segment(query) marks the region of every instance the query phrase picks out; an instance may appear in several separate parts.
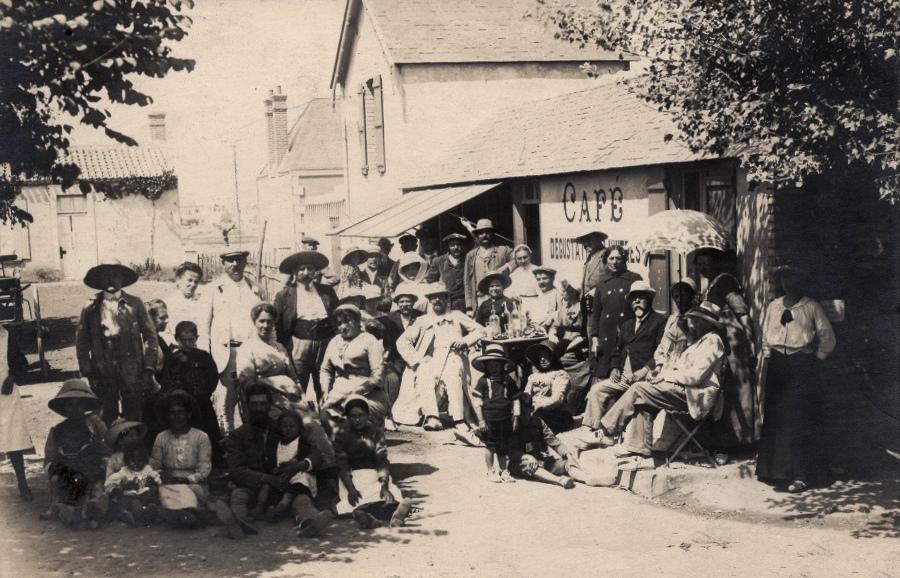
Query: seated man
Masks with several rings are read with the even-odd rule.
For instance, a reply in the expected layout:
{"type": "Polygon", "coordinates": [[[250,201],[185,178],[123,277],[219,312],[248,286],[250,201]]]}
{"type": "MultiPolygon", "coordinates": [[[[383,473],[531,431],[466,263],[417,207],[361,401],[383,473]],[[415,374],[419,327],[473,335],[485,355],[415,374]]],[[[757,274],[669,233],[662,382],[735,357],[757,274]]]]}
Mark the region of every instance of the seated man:
{"type": "Polygon", "coordinates": [[[629,471],[654,468],[651,451],[653,419],[659,410],[686,412],[695,420],[703,420],[712,410],[714,414],[721,414],[720,374],[726,359],[726,347],[719,333],[723,329],[711,304],[703,304],[690,310],[685,316],[690,344],[678,358],[667,363],[652,380],[635,382],[600,420],[601,445],[611,446],[622,431],[626,434],[622,449],[618,454],[622,458],[620,469],[629,471]]]}
{"type": "MultiPolygon", "coordinates": [[[[252,384],[244,389],[244,402],[249,421],[230,434],[225,441],[226,459],[231,480],[237,487],[231,493],[231,507],[235,517],[246,525],[250,507],[255,507],[257,499],[269,493],[261,490],[266,486],[282,492],[295,489],[291,484],[292,477],[301,471],[316,472],[322,461],[320,451],[313,446],[309,459],[298,460],[294,469],[281,466],[275,474],[276,461],[274,455],[280,438],[272,424],[269,415],[272,398],[271,390],[263,384],[252,384]]],[[[329,511],[319,511],[313,501],[312,491],[299,493],[293,498],[290,508],[296,523],[299,536],[316,537],[331,521],[333,514],[329,511]]],[[[329,484],[317,484],[316,502],[323,504],[323,491],[329,484]]]]}
{"type": "Polygon", "coordinates": [[[646,378],[654,364],[654,353],[662,338],[666,324],[666,317],[652,309],[652,303],[656,292],[646,281],[635,281],[626,296],[626,300],[634,312],[635,317],[624,322],[619,328],[616,349],[611,358],[612,369],[609,378],[597,381],[592,386],[587,398],[587,405],[582,425],[596,431],[600,426],[600,420],[611,404],[628,389],[631,384],[646,378]]]}

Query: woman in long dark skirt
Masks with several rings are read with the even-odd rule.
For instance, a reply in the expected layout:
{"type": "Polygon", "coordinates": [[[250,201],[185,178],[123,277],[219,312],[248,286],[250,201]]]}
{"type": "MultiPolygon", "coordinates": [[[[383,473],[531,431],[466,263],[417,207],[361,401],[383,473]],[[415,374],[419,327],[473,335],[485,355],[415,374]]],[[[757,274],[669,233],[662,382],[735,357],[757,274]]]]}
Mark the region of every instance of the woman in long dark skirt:
{"type": "Polygon", "coordinates": [[[834,332],[820,304],[804,295],[808,275],[801,268],[783,267],[776,272],[776,279],[784,291],[784,296],[772,301],[767,309],[763,327],[763,349],[768,358],[763,429],[759,445],[756,474],[759,480],[784,488],[793,493],[801,492],[810,487],[822,486],[828,483],[827,461],[822,443],[821,388],[821,362],[834,350],[836,343],[834,332]]]}

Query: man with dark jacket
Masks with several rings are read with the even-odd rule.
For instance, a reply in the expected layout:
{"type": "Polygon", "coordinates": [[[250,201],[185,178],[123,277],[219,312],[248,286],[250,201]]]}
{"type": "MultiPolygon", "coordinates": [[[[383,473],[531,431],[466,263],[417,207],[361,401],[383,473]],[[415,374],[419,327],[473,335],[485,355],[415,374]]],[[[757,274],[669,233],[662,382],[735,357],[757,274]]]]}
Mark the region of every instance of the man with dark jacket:
{"type": "Polygon", "coordinates": [[[654,366],[654,354],[664,334],[667,317],[651,309],[655,291],[647,282],[640,280],[634,282],[626,296],[627,301],[634,314],[634,318],[626,321],[620,325],[615,350],[612,355],[610,363],[612,368],[609,378],[597,381],[593,385],[587,397],[587,405],[582,424],[596,431],[600,426],[600,421],[606,411],[628,388],[632,383],[644,379],[654,366]]]}
{"type": "Polygon", "coordinates": [[[119,404],[121,398],[121,415],[131,421],[141,421],[145,391],[153,394],[157,388],[153,379],[159,357],[159,349],[155,327],[141,299],[125,292],[122,288],[134,284],[139,276],[133,270],[118,263],[107,263],[92,267],[85,276],[84,284],[99,291],[83,308],[76,331],[76,353],[81,375],[89,381],[92,390],[102,402],[102,419],[109,425],[120,415],[119,404]]]}
{"type": "Polygon", "coordinates": [[[457,233],[451,233],[444,237],[443,241],[447,246],[447,253],[442,254],[432,260],[426,276],[426,282],[443,281],[450,293],[450,310],[466,311],[465,296],[465,244],[468,240],[464,235],[457,233]]]}
{"type": "Polygon", "coordinates": [[[276,311],[276,338],[290,354],[301,386],[305,391],[306,399],[312,399],[308,385],[311,377],[313,382],[316,400],[321,399],[321,389],[318,369],[323,360],[326,345],[335,332],[329,319],[339,300],[333,288],[314,282],[316,274],[328,266],[328,259],[321,253],[310,251],[301,251],[284,259],[279,268],[280,272],[294,276],[295,282],[280,290],[273,301],[276,311]]]}
{"type": "MultiPolygon", "coordinates": [[[[316,445],[306,439],[305,434],[301,434],[297,456],[276,470],[276,451],[281,440],[270,419],[271,391],[264,384],[253,384],[243,389],[244,405],[249,421],[232,432],[225,440],[226,457],[230,479],[236,487],[231,494],[231,508],[235,516],[246,528],[250,506],[255,506],[258,499],[266,494],[261,491],[265,485],[277,492],[296,491],[297,484],[291,484],[291,478],[301,472],[316,473],[322,464],[322,456],[316,445]]],[[[330,511],[319,511],[314,504],[310,490],[297,493],[291,502],[291,511],[297,524],[298,533],[303,536],[315,536],[331,521],[330,511]]]]}

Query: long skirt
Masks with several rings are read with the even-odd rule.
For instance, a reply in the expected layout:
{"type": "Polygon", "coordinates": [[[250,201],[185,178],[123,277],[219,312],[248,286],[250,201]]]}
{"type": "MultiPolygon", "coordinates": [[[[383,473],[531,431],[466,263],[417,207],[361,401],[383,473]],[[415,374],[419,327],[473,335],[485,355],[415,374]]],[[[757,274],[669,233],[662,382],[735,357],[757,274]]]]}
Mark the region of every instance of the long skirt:
{"type": "Polygon", "coordinates": [[[768,363],[764,419],[758,453],[756,473],[759,479],[776,483],[800,480],[811,486],[821,486],[827,482],[827,460],[823,445],[821,410],[821,378],[819,362],[812,354],[797,353],[789,356],[774,351],[768,363]]]}
{"type": "MultiPolygon", "coordinates": [[[[339,494],[340,500],[336,507],[339,515],[351,512],[356,508],[381,501],[380,493],[381,489],[381,483],[378,479],[378,472],[374,469],[366,468],[368,469],[356,469],[352,470],[353,485],[360,493],[362,497],[360,501],[355,507],[351,506],[347,498],[348,493],[342,479],[339,488],[339,494]]],[[[396,501],[398,502],[403,499],[402,491],[390,481],[388,488],[396,501]]]]}
{"type": "Polygon", "coordinates": [[[26,426],[26,419],[23,402],[17,385],[13,385],[11,393],[7,395],[0,395],[0,452],[8,452],[28,450],[34,446],[26,426]]]}

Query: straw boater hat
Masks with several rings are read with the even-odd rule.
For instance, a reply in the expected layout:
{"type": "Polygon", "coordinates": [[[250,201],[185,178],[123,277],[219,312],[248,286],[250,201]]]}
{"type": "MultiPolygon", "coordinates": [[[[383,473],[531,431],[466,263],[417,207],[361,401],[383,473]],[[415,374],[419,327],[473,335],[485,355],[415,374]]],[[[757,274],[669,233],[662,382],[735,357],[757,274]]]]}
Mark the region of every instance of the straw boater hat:
{"type": "Polygon", "coordinates": [[[651,301],[656,296],[656,291],[648,282],[641,280],[639,280],[632,283],[628,292],[626,295],[626,300],[629,300],[633,297],[639,294],[649,294],[651,301]]]}
{"type": "Polygon", "coordinates": [[[369,257],[369,251],[356,246],[350,248],[341,260],[341,264],[347,266],[358,266],[366,262],[369,257]]]}
{"type": "Polygon", "coordinates": [[[89,269],[86,274],[83,281],[85,285],[93,289],[102,291],[108,288],[103,286],[103,276],[109,273],[116,272],[120,273],[122,277],[122,287],[126,287],[135,283],[138,279],[138,275],[135,271],[128,267],[123,265],[118,261],[111,261],[94,266],[89,269]]]}
{"type": "Polygon", "coordinates": [[[58,414],[68,418],[64,412],[66,400],[71,399],[80,399],[87,400],[90,411],[95,411],[99,409],[101,405],[100,401],[92,391],[87,383],[80,379],[70,379],[65,381],[60,389],[54,397],[48,401],[48,408],[58,414]]]}
{"type": "Polygon", "coordinates": [[[322,253],[315,251],[299,251],[283,259],[279,266],[279,270],[282,274],[293,275],[300,266],[312,266],[318,271],[325,269],[329,263],[328,258],[322,253]]]}
{"type": "Polygon", "coordinates": [[[556,269],[548,266],[540,265],[542,266],[537,266],[532,269],[532,275],[539,273],[544,273],[552,277],[555,277],[557,273],[556,269]]]}
{"type": "Polygon", "coordinates": [[[491,219],[486,218],[482,218],[477,221],[475,228],[472,231],[473,234],[486,230],[494,231],[495,229],[491,219]]]}
{"type": "Polygon", "coordinates": [[[719,320],[719,316],[718,307],[709,301],[704,301],[699,305],[690,309],[684,316],[692,317],[704,320],[710,323],[718,329],[722,329],[723,325],[719,320]]]}
{"type": "Polygon", "coordinates": [[[552,346],[549,341],[545,340],[531,345],[525,350],[525,355],[528,360],[534,367],[538,367],[538,353],[545,352],[553,359],[554,355],[554,351],[552,346]]]}
{"type": "Polygon", "coordinates": [[[468,238],[460,233],[455,232],[447,235],[441,240],[445,243],[448,243],[454,240],[458,240],[462,242],[468,241],[468,238]]]}
{"type": "Polygon", "coordinates": [[[574,241],[578,243],[584,243],[590,239],[597,238],[600,242],[604,242],[608,237],[608,235],[600,231],[592,231],[574,238],[574,241]]]}
{"type": "Polygon", "coordinates": [[[127,431],[136,428],[139,430],[139,436],[142,440],[146,435],[147,431],[147,427],[144,423],[136,421],[130,421],[120,418],[111,425],[105,435],[105,443],[109,448],[114,449],[121,435],[127,431]]]}
{"type": "Polygon", "coordinates": [[[478,282],[478,291],[483,294],[488,294],[488,288],[491,282],[495,280],[500,280],[504,289],[509,288],[511,281],[507,275],[499,272],[494,272],[487,275],[478,282]]]}
{"type": "Polygon", "coordinates": [[[446,286],[444,282],[440,281],[436,281],[427,285],[424,294],[426,298],[439,295],[449,295],[449,291],[446,286]]]}
{"type": "Polygon", "coordinates": [[[505,367],[507,371],[511,371],[513,367],[512,361],[508,358],[502,345],[496,344],[488,344],[483,354],[475,358],[472,362],[472,366],[479,371],[484,372],[485,370],[485,362],[493,360],[501,361],[505,363],[505,367]]]}
{"type": "Polygon", "coordinates": [[[406,282],[401,282],[394,291],[392,301],[397,302],[400,297],[408,297],[412,298],[413,302],[418,301],[418,295],[413,292],[414,287],[412,283],[406,282]]]}
{"type": "Polygon", "coordinates": [[[229,259],[242,257],[246,258],[249,256],[250,252],[246,250],[230,250],[232,251],[227,251],[220,254],[220,259],[224,260],[229,259]]]}

